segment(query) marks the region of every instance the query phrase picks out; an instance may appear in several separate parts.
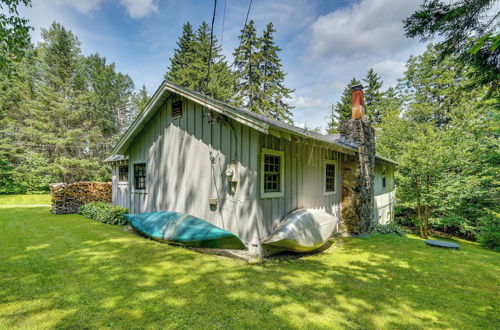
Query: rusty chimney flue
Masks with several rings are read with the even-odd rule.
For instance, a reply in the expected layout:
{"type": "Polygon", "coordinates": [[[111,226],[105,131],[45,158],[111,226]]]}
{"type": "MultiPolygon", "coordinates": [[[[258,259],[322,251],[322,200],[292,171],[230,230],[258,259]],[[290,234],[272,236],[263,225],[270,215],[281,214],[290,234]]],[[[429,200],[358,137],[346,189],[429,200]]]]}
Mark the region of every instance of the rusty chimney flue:
{"type": "Polygon", "coordinates": [[[363,91],[363,87],[360,83],[359,85],[352,86],[352,119],[355,119],[364,120],[364,104],[363,91]]]}

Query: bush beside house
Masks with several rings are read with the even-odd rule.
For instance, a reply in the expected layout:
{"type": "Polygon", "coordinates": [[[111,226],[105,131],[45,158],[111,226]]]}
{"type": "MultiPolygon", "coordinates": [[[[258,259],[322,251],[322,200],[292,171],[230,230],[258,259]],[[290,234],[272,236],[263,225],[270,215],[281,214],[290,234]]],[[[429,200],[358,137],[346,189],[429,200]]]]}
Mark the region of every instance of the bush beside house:
{"type": "Polygon", "coordinates": [[[78,213],[90,219],[100,222],[115,225],[125,225],[127,221],[123,214],[128,214],[128,209],[118,206],[112,204],[107,202],[101,201],[97,201],[86,204],[79,206],[78,213]]]}

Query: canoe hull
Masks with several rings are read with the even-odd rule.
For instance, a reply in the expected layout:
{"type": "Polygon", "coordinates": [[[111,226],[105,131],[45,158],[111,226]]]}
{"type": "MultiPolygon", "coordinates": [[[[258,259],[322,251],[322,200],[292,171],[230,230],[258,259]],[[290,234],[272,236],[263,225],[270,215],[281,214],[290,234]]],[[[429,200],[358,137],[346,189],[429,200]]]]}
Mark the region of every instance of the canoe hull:
{"type": "Polygon", "coordinates": [[[296,252],[309,252],[315,250],[324,245],[338,227],[339,222],[338,218],[320,210],[306,209],[301,209],[293,212],[282,221],[275,229],[268,238],[266,238],[261,244],[270,246],[277,247],[296,252]]]}
{"type": "Polygon", "coordinates": [[[247,249],[241,241],[236,235],[215,226],[202,219],[189,215],[177,212],[161,211],[163,212],[150,212],[125,215],[131,226],[136,230],[142,234],[153,239],[187,247],[229,249],[247,249]]]}

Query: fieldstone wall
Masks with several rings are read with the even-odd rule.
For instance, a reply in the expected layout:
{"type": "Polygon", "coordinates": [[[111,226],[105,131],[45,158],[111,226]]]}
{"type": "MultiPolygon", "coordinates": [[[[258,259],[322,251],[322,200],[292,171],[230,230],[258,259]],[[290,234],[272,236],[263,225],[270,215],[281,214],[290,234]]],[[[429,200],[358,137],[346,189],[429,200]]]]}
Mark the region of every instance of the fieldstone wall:
{"type": "Polygon", "coordinates": [[[349,120],[341,125],[340,132],[347,141],[358,144],[358,152],[356,156],[351,156],[345,155],[342,161],[342,188],[343,186],[342,215],[347,231],[354,233],[364,233],[370,231],[373,224],[374,198],[375,149],[374,131],[370,123],[371,122],[359,120],[349,120]]]}
{"type": "Polygon", "coordinates": [[[61,183],[53,184],[49,185],[50,192],[52,197],[52,213],[59,214],[65,214],[76,213],[79,207],[84,204],[94,201],[102,201],[111,202],[112,196],[112,186],[111,182],[97,182],[83,181],[69,184],[61,183]]]}

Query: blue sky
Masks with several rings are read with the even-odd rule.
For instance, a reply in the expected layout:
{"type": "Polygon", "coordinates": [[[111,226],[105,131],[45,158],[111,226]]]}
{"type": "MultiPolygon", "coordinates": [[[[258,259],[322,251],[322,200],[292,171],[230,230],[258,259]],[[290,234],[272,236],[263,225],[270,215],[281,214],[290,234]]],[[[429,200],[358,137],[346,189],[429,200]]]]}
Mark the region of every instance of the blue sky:
{"type": "MultiPolygon", "coordinates": [[[[345,85],[352,77],[362,78],[371,66],[381,75],[386,89],[404,72],[404,64],[410,54],[420,54],[425,47],[416,40],[406,39],[403,34],[401,20],[413,12],[418,6],[419,1],[413,0],[322,0],[253,0],[250,18],[255,20],[259,33],[271,20],[277,30],[275,37],[281,51],[282,63],[287,74],[286,80],[287,86],[296,90],[290,103],[295,104],[294,119],[296,124],[312,127],[325,127],[330,105],[338,100],[345,85]]],[[[196,26],[202,21],[210,21],[213,8],[213,0],[33,0],[33,7],[22,10],[21,14],[29,18],[35,29],[32,34],[33,42],[40,40],[40,29],[47,27],[54,21],[60,22],[78,36],[84,55],[97,52],[116,64],[117,69],[130,75],[138,88],[144,83],[151,94],[156,89],[162,80],[183,24],[188,21],[196,26]]],[[[233,50],[237,45],[237,36],[244,23],[249,0],[218,0],[215,32],[229,61],[233,50]],[[224,33],[222,37],[223,12],[226,4],[224,33]]]]}

